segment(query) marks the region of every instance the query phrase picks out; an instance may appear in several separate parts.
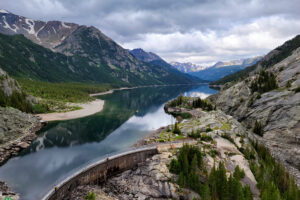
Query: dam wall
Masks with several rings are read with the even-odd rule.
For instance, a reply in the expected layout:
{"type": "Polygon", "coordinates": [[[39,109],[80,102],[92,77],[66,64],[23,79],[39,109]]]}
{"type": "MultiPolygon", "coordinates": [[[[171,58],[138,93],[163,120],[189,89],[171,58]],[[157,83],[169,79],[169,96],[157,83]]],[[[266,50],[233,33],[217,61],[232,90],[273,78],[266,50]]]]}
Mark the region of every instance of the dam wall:
{"type": "Polygon", "coordinates": [[[88,166],[79,171],[75,174],[65,180],[57,186],[50,191],[48,193],[42,200],[58,200],[62,199],[69,194],[72,190],[78,186],[82,185],[93,184],[99,184],[105,182],[107,178],[115,175],[127,170],[134,168],[137,164],[142,162],[153,155],[158,153],[157,146],[152,146],[150,147],[146,147],[128,151],[120,154],[115,155],[99,161],[88,166]]]}

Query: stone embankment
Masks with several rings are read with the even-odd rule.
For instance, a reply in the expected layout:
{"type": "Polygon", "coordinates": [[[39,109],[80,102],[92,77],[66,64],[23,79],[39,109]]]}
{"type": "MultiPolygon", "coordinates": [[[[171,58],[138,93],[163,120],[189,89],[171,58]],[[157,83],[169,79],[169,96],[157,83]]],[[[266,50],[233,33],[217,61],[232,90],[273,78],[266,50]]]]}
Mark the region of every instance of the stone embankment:
{"type": "Polygon", "coordinates": [[[48,193],[43,199],[44,200],[72,199],[71,196],[71,191],[78,187],[91,184],[96,185],[101,183],[105,181],[110,177],[122,172],[136,167],[138,163],[140,163],[144,161],[148,158],[157,153],[157,149],[155,145],[151,147],[146,147],[130,151],[120,154],[113,156],[95,163],[83,169],[71,177],[67,179],[48,193]]]}

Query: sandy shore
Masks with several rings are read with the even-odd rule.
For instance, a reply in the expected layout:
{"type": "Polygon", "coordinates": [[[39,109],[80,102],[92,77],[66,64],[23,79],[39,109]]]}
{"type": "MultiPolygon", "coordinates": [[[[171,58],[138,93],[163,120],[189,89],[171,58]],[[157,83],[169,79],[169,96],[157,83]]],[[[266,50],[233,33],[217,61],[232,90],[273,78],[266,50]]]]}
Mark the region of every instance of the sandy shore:
{"type": "Polygon", "coordinates": [[[66,120],[79,118],[87,116],[92,115],[101,111],[103,111],[102,110],[104,106],[104,100],[103,100],[98,99],[91,102],[84,104],[76,104],[76,106],[82,107],[82,109],[74,111],[67,112],[61,113],[57,113],[41,114],[36,115],[42,118],[41,119],[44,121],[49,121],[66,120]]]}
{"type": "Polygon", "coordinates": [[[104,92],[103,92],[98,93],[90,94],[91,98],[93,96],[99,96],[113,93],[115,91],[122,90],[126,90],[135,89],[139,87],[129,87],[131,88],[127,87],[121,87],[123,88],[112,89],[108,91],[104,92]]]}
{"type": "MultiPolygon", "coordinates": [[[[98,99],[97,99],[93,101],[85,104],[73,104],[80,107],[82,107],[82,109],[74,111],[66,112],[60,112],[44,114],[36,114],[38,115],[35,115],[40,117],[42,121],[56,121],[67,120],[85,117],[96,113],[101,112],[104,106],[104,100],[98,99]]],[[[121,90],[134,89],[138,87],[134,87],[128,88],[129,87],[124,87],[122,88],[114,89],[104,92],[92,94],[89,95],[92,96],[99,96],[112,93],[117,90],[121,90]]]]}

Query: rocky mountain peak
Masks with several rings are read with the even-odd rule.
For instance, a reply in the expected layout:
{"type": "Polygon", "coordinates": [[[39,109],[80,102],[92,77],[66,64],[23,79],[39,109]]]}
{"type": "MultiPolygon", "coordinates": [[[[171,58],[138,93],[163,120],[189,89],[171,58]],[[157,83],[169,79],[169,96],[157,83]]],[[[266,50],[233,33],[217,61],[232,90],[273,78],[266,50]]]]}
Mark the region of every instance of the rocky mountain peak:
{"type": "Polygon", "coordinates": [[[0,15],[0,33],[11,35],[22,34],[26,37],[34,42],[47,48],[54,49],[58,45],[66,38],[75,30],[76,30],[79,25],[72,23],[67,23],[58,21],[54,21],[42,22],[44,21],[30,19],[22,16],[16,15],[5,10],[1,10],[0,15]]]}

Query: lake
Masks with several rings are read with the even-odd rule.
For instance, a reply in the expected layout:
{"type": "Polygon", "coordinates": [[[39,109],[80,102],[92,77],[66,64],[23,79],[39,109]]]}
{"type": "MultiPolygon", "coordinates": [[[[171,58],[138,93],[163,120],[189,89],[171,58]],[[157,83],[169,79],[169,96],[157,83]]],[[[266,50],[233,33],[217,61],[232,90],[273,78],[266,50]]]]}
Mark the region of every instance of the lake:
{"type": "Polygon", "coordinates": [[[168,86],[140,88],[129,90],[115,91],[114,93],[97,97],[106,101],[103,109],[100,113],[87,117],[68,121],[52,122],[40,130],[36,139],[33,143],[18,156],[11,159],[4,165],[0,169],[0,180],[4,181],[25,200],[41,199],[50,189],[70,175],[86,165],[110,155],[130,149],[132,145],[145,136],[155,130],[161,127],[176,122],[172,116],[165,113],[163,107],[165,103],[181,94],[185,96],[197,96],[204,98],[217,92],[206,85],[199,85],[195,86],[168,86]]]}

